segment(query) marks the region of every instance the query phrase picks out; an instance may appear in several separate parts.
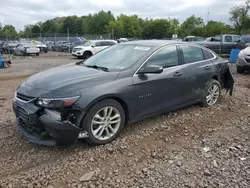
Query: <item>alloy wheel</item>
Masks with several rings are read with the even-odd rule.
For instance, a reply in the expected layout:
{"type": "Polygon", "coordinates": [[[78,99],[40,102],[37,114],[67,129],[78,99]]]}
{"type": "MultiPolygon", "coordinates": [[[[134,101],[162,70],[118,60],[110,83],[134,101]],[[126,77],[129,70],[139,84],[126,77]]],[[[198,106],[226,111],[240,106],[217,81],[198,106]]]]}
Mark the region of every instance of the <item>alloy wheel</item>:
{"type": "Polygon", "coordinates": [[[111,106],[107,106],[99,110],[94,116],[91,123],[91,131],[94,137],[99,140],[107,140],[113,137],[117,132],[118,131],[121,124],[121,115],[120,113],[116,108],[111,106]]]}
{"type": "Polygon", "coordinates": [[[220,93],[220,89],[218,85],[217,84],[213,84],[209,87],[206,97],[206,101],[209,106],[211,106],[215,104],[218,100],[220,93]]]}

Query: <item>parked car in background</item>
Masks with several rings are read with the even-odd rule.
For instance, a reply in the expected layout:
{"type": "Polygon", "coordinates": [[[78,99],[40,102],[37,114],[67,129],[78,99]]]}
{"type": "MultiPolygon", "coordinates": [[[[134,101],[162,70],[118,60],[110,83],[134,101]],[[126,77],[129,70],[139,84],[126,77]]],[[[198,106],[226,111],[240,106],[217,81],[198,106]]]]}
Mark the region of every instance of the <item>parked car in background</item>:
{"type": "Polygon", "coordinates": [[[45,43],[49,51],[52,51],[54,46],[55,46],[55,45],[54,41],[46,41],[45,43]]]}
{"type": "Polygon", "coordinates": [[[236,64],[237,68],[237,72],[240,73],[244,73],[244,71],[249,70],[250,70],[250,47],[247,47],[241,51],[240,52],[238,55],[237,63],[236,64]]]}
{"type": "Polygon", "coordinates": [[[126,42],[130,41],[126,38],[119,38],[118,40],[117,38],[117,43],[120,43],[126,42]]]}
{"type": "Polygon", "coordinates": [[[39,56],[40,50],[41,49],[37,48],[37,46],[31,43],[22,43],[24,44],[19,44],[14,48],[13,49],[13,53],[16,55],[23,55],[21,56],[36,54],[34,55],[39,56]]]}
{"type": "Polygon", "coordinates": [[[73,41],[71,44],[70,48],[70,52],[72,52],[73,48],[77,46],[82,46],[87,42],[83,41],[79,41],[81,40],[77,41],[73,41]]]}
{"type": "Polygon", "coordinates": [[[36,41],[32,42],[34,45],[36,45],[36,47],[40,49],[40,52],[47,53],[48,52],[48,48],[45,44],[40,41],[36,41]]]}
{"type": "Polygon", "coordinates": [[[73,56],[80,58],[88,59],[88,58],[102,50],[114,45],[118,43],[114,40],[92,40],[88,42],[81,46],[77,46],[73,48],[72,53],[73,56]]]}
{"type": "Polygon", "coordinates": [[[205,39],[206,38],[195,36],[188,36],[184,38],[183,41],[189,42],[198,41],[204,41],[205,39]]]}
{"type": "Polygon", "coordinates": [[[2,53],[5,54],[13,54],[13,48],[15,48],[18,44],[19,43],[5,42],[2,46],[2,53]]]}
{"type": "MultiPolygon", "coordinates": [[[[16,90],[13,106],[16,117],[16,124],[19,131],[28,138],[30,142],[49,146],[60,145],[73,145],[79,139],[85,138],[90,144],[106,144],[116,139],[123,129],[125,124],[141,120],[145,118],[194,104],[199,103],[206,107],[215,105],[218,101],[222,89],[229,90],[231,96],[234,85],[234,80],[229,69],[228,62],[209,49],[190,43],[184,43],[175,41],[153,40],[127,42],[114,45],[100,52],[86,60],[50,69],[34,75],[24,81],[16,90]]],[[[97,45],[96,41],[91,43],[97,45]]]]}
{"type": "Polygon", "coordinates": [[[67,41],[58,41],[56,42],[55,43],[55,44],[52,48],[53,51],[62,52],[68,52],[71,44],[67,41]]]}
{"type": "Polygon", "coordinates": [[[226,54],[230,54],[232,49],[236,48],[243,49],[247,46],[246,43],[241,42],[240,36],[238,35],[224,34],[226,35],[216,35],[216,36],[211,38],[211,41],[197,42],[196,43],[204,46],[212,50],[217,53],[226,54]]]}

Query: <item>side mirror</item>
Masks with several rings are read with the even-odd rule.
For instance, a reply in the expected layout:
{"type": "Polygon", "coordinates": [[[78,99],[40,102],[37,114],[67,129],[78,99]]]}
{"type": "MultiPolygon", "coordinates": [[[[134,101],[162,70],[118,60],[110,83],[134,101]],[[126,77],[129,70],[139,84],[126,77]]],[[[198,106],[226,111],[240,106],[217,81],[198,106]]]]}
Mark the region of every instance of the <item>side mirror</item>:
{"type": "Polygon", "coordinates": [[[151,65],[147,66],[145,68],[141,68],[138,72],[138,74],[145,74],[149,73],[154,74],[159,74],[163,72],[163,67],[162,66],[154,65],[151,65]]]}
{"type": "Polygon", "coordinates": [[[93,48],[97,46],[95,45],[94,43],[91,47],[93,48]]]}
{"type": "Polygon", "coordinates": [[[214,41],[214,38],[212,36],[211,41],[214,41]]]}

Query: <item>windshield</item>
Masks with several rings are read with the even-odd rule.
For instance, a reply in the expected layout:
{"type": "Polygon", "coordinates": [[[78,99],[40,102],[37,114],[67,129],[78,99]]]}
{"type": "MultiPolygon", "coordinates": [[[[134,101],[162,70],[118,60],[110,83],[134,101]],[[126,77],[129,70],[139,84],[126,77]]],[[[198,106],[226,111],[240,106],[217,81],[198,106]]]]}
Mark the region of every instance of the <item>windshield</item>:
{"type": "Polygon", "coordinates": [[[88,47],[92,45],[94,42],[92,41],[88,41],[90,42],[87,42],[82,46],[87,47],[88,47]]]}
{"type": "Polygon", "coordinates": [[[84,64],[86,66],[92,66],[105,67],[109,69],[110,70],[122,70],[126,69],[132,65],[146,54],[151,48],[151,47],[146,46],[142,46],[127,44],[118,44],[120,45],[115,45],[108,48],[98,53],[85,61],[84,64]]]}

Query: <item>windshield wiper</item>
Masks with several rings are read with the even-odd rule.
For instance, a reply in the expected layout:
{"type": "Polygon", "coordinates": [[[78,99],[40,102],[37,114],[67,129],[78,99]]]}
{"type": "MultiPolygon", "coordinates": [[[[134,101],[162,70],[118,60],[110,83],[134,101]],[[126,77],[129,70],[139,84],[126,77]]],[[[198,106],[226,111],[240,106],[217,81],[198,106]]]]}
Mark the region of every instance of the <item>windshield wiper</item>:
{"type": "Polygon", "coordinates": [[[100,69],[104,71],[109,72],[108,68],[100,66],[94,65],[86,65],[86,67],[97,69],[100,69]]]}

